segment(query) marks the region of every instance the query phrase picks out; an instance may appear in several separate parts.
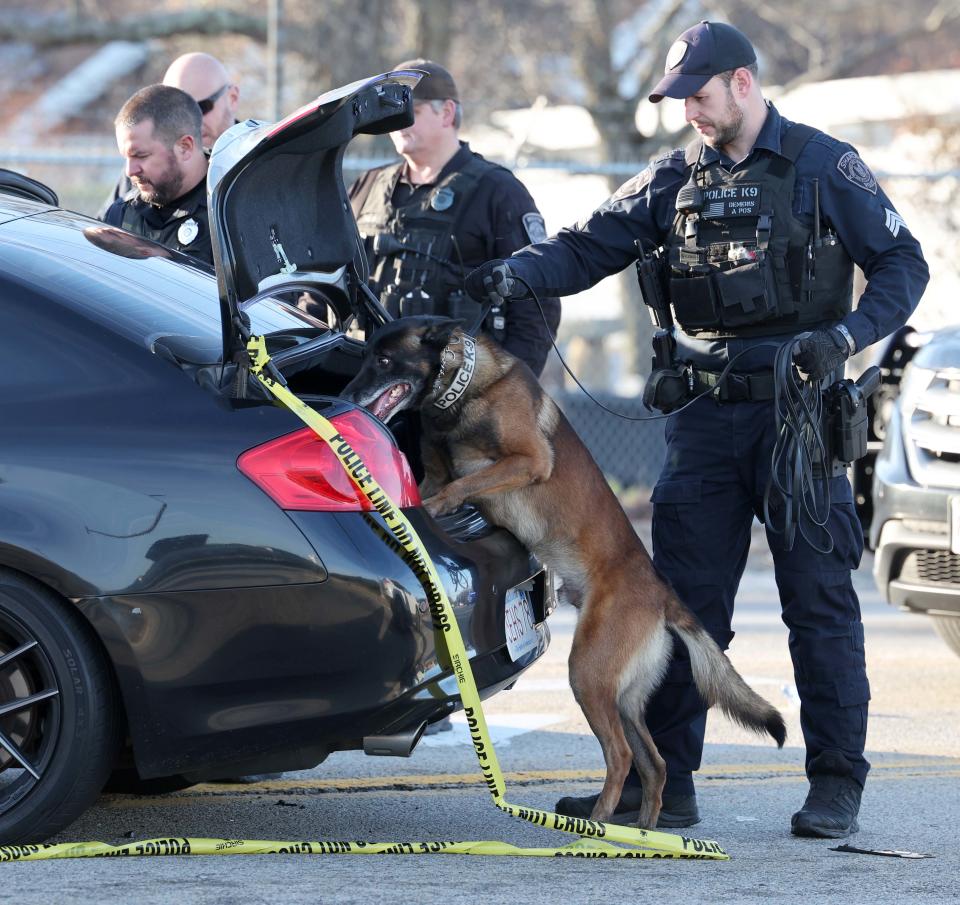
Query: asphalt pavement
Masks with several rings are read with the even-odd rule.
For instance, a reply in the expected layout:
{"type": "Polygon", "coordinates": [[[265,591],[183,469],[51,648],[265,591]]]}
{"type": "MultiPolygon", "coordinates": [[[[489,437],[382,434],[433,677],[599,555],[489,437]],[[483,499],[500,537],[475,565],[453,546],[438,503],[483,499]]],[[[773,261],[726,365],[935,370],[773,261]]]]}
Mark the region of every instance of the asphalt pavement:
{"type": "MultiPolygon", "coordinates": [[[[799,711],[769,558],[762,550],[752,556],[738,600],[731,660],[754,687],[782,709],[789,729],[783,751],[715,715],[710,718],[703,768],[696,778],[702,821],[688,835],[720,842],[731,861],[634,861],[456,856],[285,855],[73,860],[0,864],[0,902],[33,903],[76,901],[156,903],[475,902],[539,903],[560,899],[572,903],[629,901],[703,903],[952,903],[958,900],[960,868],[956,830],[960,807],[960,664],[923,617],[896,612],[882,602],[871,583],[869,554],[856,578],[864,613],[872,694],[868,755],[873,765],[864,796],[860,833],[846,841],[860,848],[932,854],[929,860],[837,852],[838,841],[797,839],[789,835],[789,818],[805,797],[799,711]]],[[[515,820],[497,810],[481,782],[464,720],[457,714],[451,731],[425,738],[410,759],[374,758],[352,753],[335,754],[317,768],[256,785],[204,785],[155,798],[109,795],[54,841],[99,840],[115,844],[156,837],[220,837],[228,839],[407,841],[489,839],[532,847],[565,845],[571,838],[515,820]]],[[[576,614],[563,607],[550,619],[554,639],[547,654],[507,692],[489,701],[485,709],[512,802],[550,810],[559,796],[597,791],[603,774],[601,754],[568,689],[565,666],[576,614]]]]}

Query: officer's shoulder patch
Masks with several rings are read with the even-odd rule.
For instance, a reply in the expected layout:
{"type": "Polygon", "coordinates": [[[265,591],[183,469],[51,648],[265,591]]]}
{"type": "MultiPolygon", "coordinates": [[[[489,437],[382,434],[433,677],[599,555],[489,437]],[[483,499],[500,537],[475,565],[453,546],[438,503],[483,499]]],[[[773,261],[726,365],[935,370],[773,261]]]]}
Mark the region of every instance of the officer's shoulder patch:
{"type": "Polygon", "coordinates": [[[609,199],[607,203],[613,203],[623,198],[640,194],[647,186],[651,182],[653,173],[653,165],[649,165],[641,172],[633,176],[620,186],[609,199]]]}
{"type": "Polygon", "coordinates": [[[869,168],[858,155],[856,151],[850,150],[843,153],[837,164],[838,170],[848,181],[870,193],[876,195],[878,188],[876,179],[869,168]]]}
{"type": "Polygon", "coordinates": [[[547,233],[543,217],[538,213],[534,212],[530,212],[522,215],[522,222],[527,235],[531,243],[539,243],[544,241],[547,237],[547,233]]]}

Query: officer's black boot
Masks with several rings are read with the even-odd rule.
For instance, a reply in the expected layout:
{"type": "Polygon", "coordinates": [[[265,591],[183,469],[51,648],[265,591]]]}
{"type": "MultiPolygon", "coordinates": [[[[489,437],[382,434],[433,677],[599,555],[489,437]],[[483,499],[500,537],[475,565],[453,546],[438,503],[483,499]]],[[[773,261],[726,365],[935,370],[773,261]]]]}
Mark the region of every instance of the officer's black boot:
{"type": "Polygon", "coordinates": [[[826,751],[810,762],[809,771],[810,789],[802,808],[792,816],[791,830],[794,835],[807,837],[830,838],[843,838],[859,830],[857,817],[861,801],[862,785],[853,777],[850,763],[838,752],[826,751]]]}
{"type": "MultiPolygon", "coordinates": [[[[700,822],[700,818],[695,794],[675,794],[663,793],[662,798],[662,807],[657,824],[657,828],[680,828],[692,826],[700,822]]],[[[642,788],[638,785],[626,785],[610,822],[621,825],[635,825],[639,818],[639,811],[642,800],[642,788]]],[[[589,818],[599,794],[589,796],[561,798],[555,805],[555,812],[564,816],[589,818]]]]}

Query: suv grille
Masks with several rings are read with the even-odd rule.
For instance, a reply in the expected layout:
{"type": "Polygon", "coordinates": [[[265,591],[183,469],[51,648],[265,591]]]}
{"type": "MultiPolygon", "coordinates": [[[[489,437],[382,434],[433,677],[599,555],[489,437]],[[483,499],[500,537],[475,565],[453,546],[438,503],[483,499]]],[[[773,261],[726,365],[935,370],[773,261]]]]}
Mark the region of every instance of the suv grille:
{"type": "Polygon", "coordinates": [[[925,390],[916,396],[909,408],[905,405],[903,413],[907,447],[913,476],[921,485],[935,487],[960,487],[960,370],[953,368],[937,370],[925,390]]]}
{"type": "Polygon", "coordinates": [[[900,578],[904,580],[922,583],[939,584],[951,584],[960,586],[960,556],[945,550],[918,550],[913,552],[905,559],[900,578]]]}

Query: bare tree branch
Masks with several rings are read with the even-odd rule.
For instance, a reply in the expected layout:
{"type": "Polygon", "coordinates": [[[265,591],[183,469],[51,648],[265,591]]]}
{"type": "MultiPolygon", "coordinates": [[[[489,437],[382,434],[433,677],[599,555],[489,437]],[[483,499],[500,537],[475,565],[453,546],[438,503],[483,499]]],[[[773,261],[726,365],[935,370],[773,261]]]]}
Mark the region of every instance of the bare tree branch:
{"type": "Polygon", "coordinates": [[[756,15],[767,22],[781,27],[792,40],[805,49],[808,56],[808,68],[813,69],[818,69],[823,65],[824,49],[822,41],[812,32],[799,23],[791,21],[784,22],[782,11],[770,3],[761,0],[751,7],[756,15]]]}
{"type": "Polygon", "coordinates": [[[0,20],[0,41],[14,41],[30,43],[38,47],[51,47],[70,44],[101,43],[117,40],[139,41],[181,34],[197,34],[206,35],[239,34],[263,41],[267,38],[266,17],[251,16],[223,9],[200,9],[168,14],[140,15],[113,20],[77,17],[66,15],[40,17],[23,13],[19,15],[5,14],[0,20]]]}
{"type": "Polygon", "coordinates": [[[659,16],[651,24],[649,39],[653,52],[649,55],[647,65],[638,75],[638,94],[633,100],[634,104],[640,102],[647,90],[653,86],[660,76],[669,47],[679,33],[679,20],[681,15],[687,20],[694,18],[696,4],[688,0],[674,0],[662,9],[659,16]]]}
{"type": "Polygon", "coordinates": [[[452,39],[452,24],[454,20],[454,7],[453,0],[413,0],[413,15],[410,22],[410,32],[407,37],[407,43],[416,49],[417,55],[439,62],[445,61],[449,65],[450,48],[452,39]]]}
{"type": "Polygon", "coordinates": [[[784,93],[806,82],[817,82],[846,77],[855,72],[861,65],[874,58],[889,53],[908,40],[932,34],[945,25],[960,20],[960,3],[952,0],[935,7],[928,16],[922,19],[917,19],[914,25],[891,34],[883,35],[871,40],[866,40],[855,50],[826,62],[817,68],[813,68],[789,81],[783,87],[784,93]]]}

